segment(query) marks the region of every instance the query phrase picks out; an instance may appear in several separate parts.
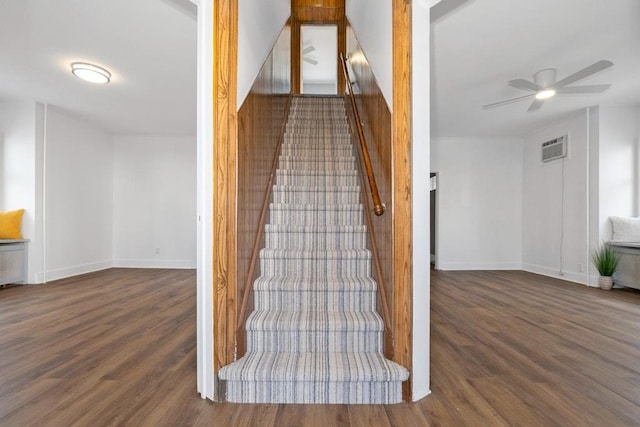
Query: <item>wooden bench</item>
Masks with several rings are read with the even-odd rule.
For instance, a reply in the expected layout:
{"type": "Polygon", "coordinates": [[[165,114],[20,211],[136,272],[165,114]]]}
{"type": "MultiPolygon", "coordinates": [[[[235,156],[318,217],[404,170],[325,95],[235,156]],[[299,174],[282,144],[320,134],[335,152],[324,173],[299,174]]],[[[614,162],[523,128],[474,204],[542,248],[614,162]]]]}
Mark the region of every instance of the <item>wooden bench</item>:
{"type": "Polygon", "coordinates": [[[28,239],[0,239],[0,287],[9,284],[19,283],[26,284],[28,281],[28,239]]]}

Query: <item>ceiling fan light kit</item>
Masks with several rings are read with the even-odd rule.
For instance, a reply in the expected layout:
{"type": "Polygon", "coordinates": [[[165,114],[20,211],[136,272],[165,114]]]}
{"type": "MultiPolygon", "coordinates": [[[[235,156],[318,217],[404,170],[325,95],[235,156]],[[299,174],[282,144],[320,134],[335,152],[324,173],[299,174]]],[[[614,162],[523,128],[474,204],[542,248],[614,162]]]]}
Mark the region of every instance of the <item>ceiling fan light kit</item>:
{"type": "Polygon", "coordinates": [[[553,89],[543,89],[536,92],[535,97],[536,99],[541,100],[547,99],[553,97],[556,93],[557,92],[553,89]]]}
{"type": "Polygon", "coordinates": [[[540,70],[534,74],[534,83],[541,87],[548,87],[555,83],[556,79],[556,74],[557,70],[554,68],[547,68],[549,69],[540,70]]]}
{"type": "Polygon", "coordinates": [[[604,92],[612,85],[608,84],[572,86],[567,86],[577,81],[581,80],[606,69],[614,65],[611,61],[601,60],[556,82],[556,69],[552,68],[544,69],[535,73],[533,77],[533,81],[522,79],[515,79],[508,82],[508,85],[517,89],[531,91],[531,94],[510,99],[490,104],[484,105],[483,109],[491,108],[526,99],[534,98],[527,111],[532,111],[541,108],[545,101],[553,97],[557,94],[591,94],[604,92]]]}

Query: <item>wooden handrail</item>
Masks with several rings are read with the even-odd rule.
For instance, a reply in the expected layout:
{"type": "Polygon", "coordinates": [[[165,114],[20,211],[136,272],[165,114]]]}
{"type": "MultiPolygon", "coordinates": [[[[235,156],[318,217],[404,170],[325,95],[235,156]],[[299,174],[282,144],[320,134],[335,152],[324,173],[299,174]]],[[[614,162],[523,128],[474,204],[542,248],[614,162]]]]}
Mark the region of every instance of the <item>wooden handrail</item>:
{"type": "Polygon", "coordinates": [[[366,141],[353,90],[347,66],[346,59],[342,53],[340,53],[340,59],[352,106],[354,113],[357,131],[359,139],[362,157],[371,193],[373,203],[373,207],[375,215],[380,216],[384,214],[385,210],[385,205],[381,202],[372,165],[366,144],[366,141]]]}
{"type": "MultiPolygon", "coordinates": [[[[371,164],[361,123],[346,64],[346,60],[342,54],[339,55],[344,72],[350,95],[354,119],[358,132],[361,150],[356,150],[362,154],[364,162],[358,162],[358,167],[363,181],[365,176],[364,167],[370,185],[374,207],[374,213],[378,216],[382,215],[385,210],[384,205],[380,203],[380,200],[371,164]]],[[[369,201],[363,188],[363,202],[365,205],[365,217],[376,275],[379,286],[378,291],[380,295],[380,299],[384,324],[389,333],[393,334],[389,306],[386,294],[386,287],[382,271],[381,263],[375,235],[373,229],[373,223],[369,201]]]]}
{"type": "Polygon", "coordinates": [[[247,276],[245,281],[240,311],[237,318],[236,329],[236,334],[243,328],[246,318],[248,302],[251,291],[260,250],[260,244],[265,228],[267,218],[268,210],[274,183],[278,161],[283,141],[291,103],[292,95],[290,94],[285,111],[284,118],[281,129],[279,140],[273,157],[271,170],[264,197],[258,225],[254,239],[250,262],[247,276]]]}

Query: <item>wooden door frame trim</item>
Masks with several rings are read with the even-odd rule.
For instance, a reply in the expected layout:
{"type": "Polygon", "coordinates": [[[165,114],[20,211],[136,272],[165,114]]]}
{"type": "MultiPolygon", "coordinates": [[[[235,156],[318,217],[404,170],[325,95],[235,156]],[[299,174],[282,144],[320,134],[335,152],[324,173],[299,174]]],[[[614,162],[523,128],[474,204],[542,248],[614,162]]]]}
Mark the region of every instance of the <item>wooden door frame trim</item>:
{"type": "Polygon", "coordinates": [[[221,367],[233,361],[235,354],[235,321],[237,308],[236,257],[236,204],[237,110],[237,88],[238,0],[217,0],[214,7],[214,18],[213,109],[213,257],[213,300],[214,336],[213,369],[216,374],[221,367]]]}
{"type": "MultiPolygon", "coordinates": [[[[392,7],[393,84],[392,117],[392,176],[393,218],[392,222],[393,246],[393,326],[394,333],[393,360],[404,366],[412,373],[412,334],[413,312],[412,290],[413,286],[412,269],[412,161],[411,153],[412,143],[412,0],[393,0],[392,7]]],[[[403,401],[411,401],[412,394],[411,379],[403,384],[403,401]]]]}
{"type": "MultiPolygon", "coordinates": [[[[301,75],[302,59],[301,48],[302,44],[301,35],[301,26],[306,25],[335,25],[337,29],[337,52],[338,56],[342,53],[346,58],[346,35],[347,21],[346,16],[341,19],[332,21],[301,21],[292,16],[289,21],[291,26],[291,94],[301,94],[302,84],[301,75]]],[[[345,82],[339,59],[337,62],[337,94],[344,94],[345,90],[345,82]]]]}

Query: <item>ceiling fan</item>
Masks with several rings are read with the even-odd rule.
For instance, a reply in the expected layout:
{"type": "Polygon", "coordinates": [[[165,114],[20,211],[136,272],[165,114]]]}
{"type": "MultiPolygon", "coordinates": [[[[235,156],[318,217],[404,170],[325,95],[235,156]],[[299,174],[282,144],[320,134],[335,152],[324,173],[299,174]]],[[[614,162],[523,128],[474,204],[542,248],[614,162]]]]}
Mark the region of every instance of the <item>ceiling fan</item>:
{"type": "Polygon", "coordinates": [[[308,55],[309,54],[315,51],[315,47],[313,45],[309,45],[303,49],[303,59],[304,61],[313,65],[317,65],[318,61],[308,55]]]}
{"type": "Polygon", "coordinates": [[[531,94],[510,99],[482,106],[483,110],[490,108],[529,98],[534,98],[527,111],[533,111],[539,109],[544,103],[548,99],[557,94],[582,94],[601,93],[607,89],[612,85],[606,84],[567,86],[570,84],[588,77],[596,73],[606,69],[614,65],[611,61],[601,60],[556,82],[556,69],[552,68],[541,70],[535,73],[533,82],[525,79],[516,79],[508,81],[508,85],[518,89],[532,91],[531,94]]]}

